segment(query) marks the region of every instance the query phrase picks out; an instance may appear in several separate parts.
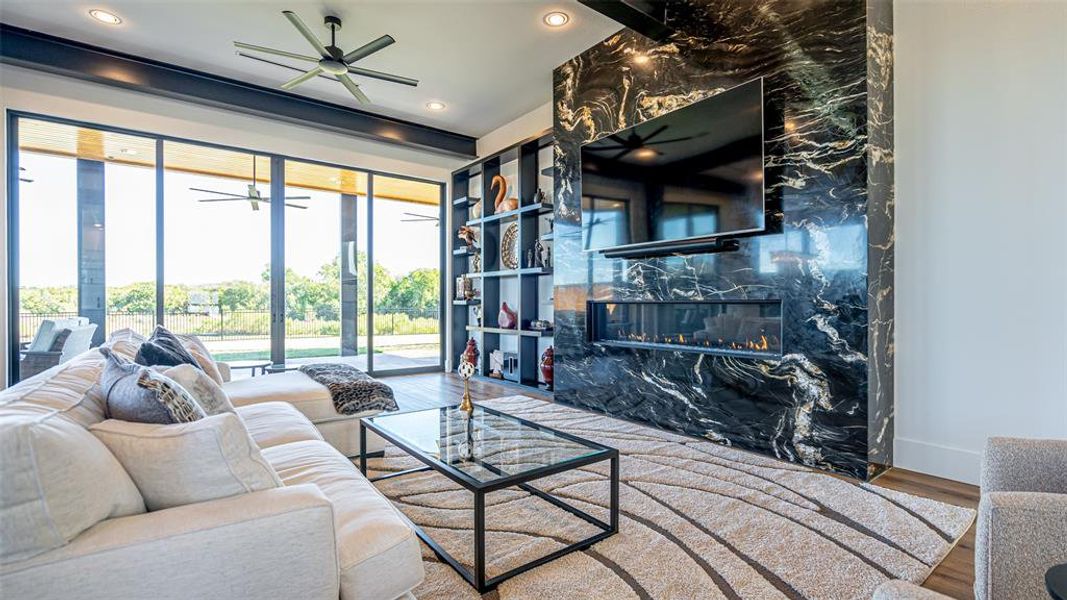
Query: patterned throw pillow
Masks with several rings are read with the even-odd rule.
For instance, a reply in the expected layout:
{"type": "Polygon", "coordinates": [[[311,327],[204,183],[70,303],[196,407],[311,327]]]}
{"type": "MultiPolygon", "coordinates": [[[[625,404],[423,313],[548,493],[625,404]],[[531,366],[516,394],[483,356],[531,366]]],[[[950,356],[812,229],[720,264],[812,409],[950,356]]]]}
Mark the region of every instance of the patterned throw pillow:
{"type": "Polygon", "coordinates": [[[181,341],[183,346],[195,360],[200,368],[212,379],[219,385],[223,384],[224,380],[214,358],[206,346],[196,335],[189,334],[175,336],[181,341]]]}
{"type": "Polygon", "coordinates": [[[165,376],[175,381],[192,396],[208,416],[229,412],[234,414],[235,410],[226,393],[207,373],[190,365],[183,364],[159,371],[165,376]]]}
{"type": "Polygon", "coordinates": [[[135,362],[142,365],[149,366],[161,365],[174,366],[181,364],[190,364],[200,368],[193,356],[186,350],[177,336],[158,324],[151,337],[140,346],[135,357],[135,362]]]}
{"type": "Polygon", "coordinates": [[[178,383],[161,373],[129,361],[109,348],[103,346],[100,350],[107,358],[100,380],[100,385],[104,395],[109,418],[134,422],[164,424],[184,423],[199,420],[207,415],[191,395],[178,383]]]}

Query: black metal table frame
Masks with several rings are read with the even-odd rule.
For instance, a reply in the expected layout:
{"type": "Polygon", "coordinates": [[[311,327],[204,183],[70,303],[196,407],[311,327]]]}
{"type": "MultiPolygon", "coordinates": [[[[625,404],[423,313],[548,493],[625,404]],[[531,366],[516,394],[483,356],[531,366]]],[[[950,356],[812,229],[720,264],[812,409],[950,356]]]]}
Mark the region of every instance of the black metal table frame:
{"type": "MultiPolygon", "coordinates": [[[[600,452],[513,475],[506,475],[496,467],[477,459],[476,464],[503,477],[490,482],[481,482],[451,465],[424,454],[370,421],[361,419],[359,432],[360,438],[360,471],[366,476],[367,470],[366,433],[369,429],[424,464],[425,466],[387,474],[369,480],[373,482],[414,473],[432,470],[441,474],[474,494],[474,567],[473,572],[461,564],[428,535],[423,529],[409,519],[409,523],[416,533],[438,556],[455,570],[480,593],[489,592],[506,580],[570,553],[583,550],[618,532],[619,508],[619,455],[618,450],[545,426],[479,405],[480,409],[488,413],[513,419],[526,426],[551,433],[564,439],[585,445],[600,452]],[[485,494],[513,486],[522,489],[578,517],[603,531],[488,579],[485,573],[485,494]],[[531,481],[610,459],[610,515],[607,523],[529,484],[531,481]]],[[[437,410],[455,410],[454,406],[437,410]]]]}

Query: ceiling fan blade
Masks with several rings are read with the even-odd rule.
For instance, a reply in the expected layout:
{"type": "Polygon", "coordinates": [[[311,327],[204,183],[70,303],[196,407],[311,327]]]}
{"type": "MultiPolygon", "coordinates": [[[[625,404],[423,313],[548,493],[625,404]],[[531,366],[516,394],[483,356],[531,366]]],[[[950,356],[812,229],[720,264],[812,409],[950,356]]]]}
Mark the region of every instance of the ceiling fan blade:
{"type": "Polygon", "coordinates": [[[321,59],[313,57],[290,52],[282,50],[234,41],[234,46],[241,49],[250,50],[271,54],[288,58],[310,62],[317,62],[321,59]]]}
{"type": "Polygon", "coordinates": [[[193,187],[190,187],[189,190],[211,194],[235,197],[233,198],[243,199],[247,197],[246,195],[232,193],[206,189],[193,187]]]}
{"type": "Polygon", "coordinates": [[[622,145],[616,145],[612,146],[602,146],[588,147],[587,149],[595,151],[619,150],[629,147],[622,145]]]}
{"type": "Polygon", "coordinates": [[[418,85],[419,81],[415,79],[368,69],[352,66],[348,66],[349,73],[365,77],[373,78],[414,87],[418,85]]]}
{"type": "Polygon", "coordinates": [[[425,215],[416,213],[406,212],[401,213],[407,216],[430,220],[437,220],[438,217],[430,215],[425,215]]]}
{"type": "Polygon", "coordinates": [[[210,203],[215,202],[244,201],[246,201],[249,199],[244,197],[240,197],[238,198],[214,198],[200,199],[196,201],[201,202],[210,203]]]}
{"type": "MultiPolygon", "coordinates": [[[[311,196],[286,196],[283,200],[306,200],[311,199],[311,196]]],[[[259,198],[259,200],[265,202],[270,203],[270,196],[264,197],[259,198]]]]}
{"type": "Polygon", "coordinates": [[[646,145],[654,145],[663,144],[693,139],[700,136],[687,136],[683,137],[675,138],[663,140],[659,140],[652,142],[646,142],[646,145]]]}
{"type": "Polygon", "coordinates": [[[371,103],[370,99],[364,94],[357,84],[355,84],[347,75],[343,74],[337,76],[337,80],[341,82],[356,99],[360,103],[365,105],[371,103]]]}
{"type": "Polygon", "coordinates": [[[316,67],[284,83],[280,87],[283,89],[288,90],[292,89],[317,76],[323,72],[321,67],[316,67]]]}
{"type": "Polygon", "coordinates": [[[641,139],[642,144],[646,143],[653,138],[658,135],[665,131],[669,127],[666,125],[662,125],[651,133],[641,139]]]}
{"type": "Polygon", "coordinates": [[[323,58],[332,58],[326,48],[306,25],[298,15],[291,11],[282,11],[283,14],[290,22],[305,38],[323,58]]]}
{"type": "MultiPolygon", "coordinates": [[[[305,73],[306,69],[295,67],[282,63],[266,59],[256,56],[241,52],[237,52],[238,57],[239,56],[275,66],[280,67],[301,73],[305,73]]],[[[320,74],[319,77],[330,80],[332,81],[333,77],[329,77],[324,74],[320,74]]]]}
{"type": "Polygon", "coordinates": [[[342,62],[349,63],[357,61],[383,49],[395,43],[395,39],[391,36],[386,34],[345,54],[342,59],[342,62]]]}
{"type": "Polygon", "coordinates": [[[251,206],[253,211],[258,211],[260,210],[259,203],[258,201],[254,200],[251,201],[251,206]]]}
{"type": "Polygon", "coordinates": [[[632,148],[628,148],[624,150],[613,156],[612,156],[610,160],[618,160],[634,151],[632,148]]]}
{"type": "Polygon", "coordinates": [[[288,203],[286,203],[285,206],[300,209],[305,209],[309,208],[307,206],[299,205],[288,203]]]}

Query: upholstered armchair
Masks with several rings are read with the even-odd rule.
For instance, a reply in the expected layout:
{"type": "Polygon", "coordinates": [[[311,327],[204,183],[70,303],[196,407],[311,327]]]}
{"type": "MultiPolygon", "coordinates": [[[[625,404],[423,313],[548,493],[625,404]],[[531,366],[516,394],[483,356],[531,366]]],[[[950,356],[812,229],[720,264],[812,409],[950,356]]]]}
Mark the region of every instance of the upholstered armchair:
{"type": "Polygon", "coordinates": [[[88,322],[82,323],[80,319],[69,322],[57,321],[42,325],[37,335],[20,357],[19,370],[19,379],[26,379],[73,358],[90,348],[97,325],[88,322]]]}
{"type": "MultiPolygon", "coordinates": [[[[1048,600],[1043,576],[1052,565],[1067,563],[1067,440],[1050,440],[1007,438],[990,438],[985,450],[981,475],[981,498],[978,512],[975,551],[975,600],[1048,600]]],[[[906,582],[892,581],[881,586],[874,594],[874,600],[934,600],[946,597],[906,582]]]]}

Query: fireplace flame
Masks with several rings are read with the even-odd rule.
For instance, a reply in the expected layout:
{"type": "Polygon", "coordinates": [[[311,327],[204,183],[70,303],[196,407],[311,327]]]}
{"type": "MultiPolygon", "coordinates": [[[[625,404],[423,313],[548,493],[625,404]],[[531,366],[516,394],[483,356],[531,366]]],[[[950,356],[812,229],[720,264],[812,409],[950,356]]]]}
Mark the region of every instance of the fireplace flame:
{"type": "MultiPolygon", "coordinates": [[[[624,333],[620,332],[617,339],[639,343],[649,343],[695,347],[700,347],[759,352],[767,352],[771,350],[772,343],[765,333],[761,334],[758,339],[751,339],[743,341],[728,341],[722,338],[712,340],[707,338],[699,339],[692,337],[688,338],[683,334],[659,335],[649,335],[642,333],[628,332],[624,333]]],[[[779,344],[777,338],[773,338],[775,347],[779,344]]]]}

